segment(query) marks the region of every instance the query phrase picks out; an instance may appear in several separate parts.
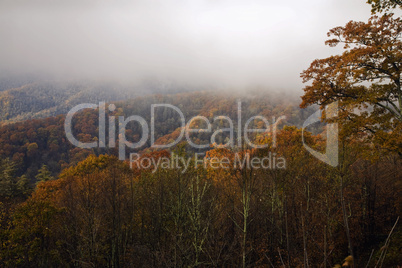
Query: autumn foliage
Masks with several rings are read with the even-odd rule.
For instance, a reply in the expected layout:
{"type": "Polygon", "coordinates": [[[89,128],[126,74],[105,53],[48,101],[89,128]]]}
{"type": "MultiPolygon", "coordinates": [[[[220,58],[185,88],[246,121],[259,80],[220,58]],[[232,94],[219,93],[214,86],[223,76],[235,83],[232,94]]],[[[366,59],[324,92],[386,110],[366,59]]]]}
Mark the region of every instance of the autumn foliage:
{"type": "Polygon", "coordinates": [[[351,21],[343,27],[337,27],[330,30],[327,36],[334,37],[325,43],[330,46],[343,45],[344,52],[340,55],[332,56],[328,58],[314,60],[308,69],[301,74],[304,82],[310,82],[304,89],[303,101],[300,107],[306,107],[313,104],[318,104],[323,108],[330,103],[338,101],[339,109],[338,117],[332,120],[342,123],[345,136],[365,137],[375,143],[378,147],[401,154],[402,150],[402,94],[401,81],[402,59],[402,19],[391,14],[386,14],[380,17],[374,16],[366,23],[351,21]]]}
{"type": "MultiPolygon", "coordinates": [[[[379,252],[397,216],[401,214],[401,185],[402,163],[398,157],[388,157],[372,163],[360,157],[356,146],[350,146],[347,153],[342,151],[342,166],[334,169],[318,161],[302,149],[301,131],[294,127],[287,127],[279,132],[276,147],[254,150],[244,149],[236,153],[266,156],[270,151],[287,158],[287,169],[247,169],[243,168],[215,169],[191,164],[191,169],[184,169],[131,170],[127,164],[112,156],[92,156],[72,167],[64,170],[56,180],[40,182],[32,196],[11,211],[2,210],[9,219],[2,218],[0,261],[8,266],[27,267],[76,265],[80,267],[97,266],[131,267],[136,266],[168,267],[185,266],[237,266],[242,263],[247,266],[279,266],[328,265],[339,263],[348,255],[348,236],[356,256],[356,264],[365,265],[372,250],[379,252]],[[345,228],[342,204],[347,206],[348,234],[345,228]]],[[[398,256],[398,239],[387,250],[389,256],[386,263],[394,265],[401,261],[398,256]]],[[[206,157],[232,158],[236,152],[228,149],[211,149],[206,157]]],[[[307,134],[306,141],[317,149],[321,148],[321,137],[307,134]]],[[[147,157],[169,157],[168,151],[147,153],[147,157]]],[[[180,145],[173,153],[186,157],[185,146],[180,145]]],[[[376,254],[371,260],[372,264],[379,258],[376,254]]],[[[398,226],[396,233],[401,234],[398,226]]]]}

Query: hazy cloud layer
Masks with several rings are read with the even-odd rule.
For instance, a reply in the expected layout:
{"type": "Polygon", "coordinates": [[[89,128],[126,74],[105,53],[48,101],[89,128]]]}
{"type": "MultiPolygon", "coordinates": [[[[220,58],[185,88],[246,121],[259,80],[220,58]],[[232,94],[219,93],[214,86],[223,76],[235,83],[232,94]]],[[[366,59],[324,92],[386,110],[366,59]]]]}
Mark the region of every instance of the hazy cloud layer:
{"type": "Polygon", "coordinates": [[[137,81],[145,78],[167,80],[198,85],[234,86],[239,87],[259,85],[274,89],[301,89],[299,74],[314,59],[337,53],[337,49],[325,47],[326,33],[330,28],[344,24],[350,20],[367,20],[370,15],[370,7],[362,0],[291,0],[287,1],[255,0],[197,0],[193,1],[175,0],[102,1],[68,1],[0,0],[0,71],[25,72],[43,72],[68,77],[117,79],[128,81],[137,81]]]}

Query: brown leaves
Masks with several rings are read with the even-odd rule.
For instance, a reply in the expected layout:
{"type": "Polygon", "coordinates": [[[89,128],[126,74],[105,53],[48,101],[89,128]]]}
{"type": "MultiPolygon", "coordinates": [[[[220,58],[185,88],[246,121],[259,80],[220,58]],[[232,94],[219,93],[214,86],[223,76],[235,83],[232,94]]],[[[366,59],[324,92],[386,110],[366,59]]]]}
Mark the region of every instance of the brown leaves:
{"type": "Polygon", "coordinates": [[[344,51],[341,55],[332,56],[327,58],[313,61],[308,69],[301,74],[304,83],[311,83],[304,88],[305,93],[300,106],[304,108],[313,104],[319,104],[322,109],[327,105],[335,101],[339,102],[341,114],[339,120],[347,129],[349,124],[353,124],[353,130],[349,135],[365,132],[372,136],[379,130],[396,134],[394,130],[398,129],[398,125],[402,123],[402,93],[401,86],[402,52],[402,20],[398,17],[394,18],[393,14],[386,14],[381,17],[375,16],[371,17],[367,23],[351,21],[344,26],[331,29],[328,33],[328,37],[336,37],[326,41],[326,44],[332,47],[342,43],[344,51]]]}
{"type": "Polygon", "coordinates": [[[400,0],[368,0],[367,3],[371,4],[372,8],[372,13],[383,12],[389,11],[391,9],[398,8],[396,7],[402,8],[402,1],[400,0]]]}

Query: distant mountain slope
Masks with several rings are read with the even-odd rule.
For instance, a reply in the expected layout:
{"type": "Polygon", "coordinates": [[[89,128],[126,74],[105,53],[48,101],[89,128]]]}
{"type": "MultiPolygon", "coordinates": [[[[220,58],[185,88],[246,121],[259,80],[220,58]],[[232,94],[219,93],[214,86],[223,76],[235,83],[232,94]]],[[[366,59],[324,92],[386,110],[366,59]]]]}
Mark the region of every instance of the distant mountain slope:
{"type": "Polygon", "coordinates": [[[132,99],[139,96],[148,95],[156,93],[175,92],[181,92],[185,89],[176,86],[172,83],[164,83],[156,81],[144,81],[135,85],[125,85],[115,82],[76,80],[71,80],[65,81],[58,79],[51,80],[33,76],[20,76],[16,77],[10,76],[0,75],[0,125],[36,118],[43,118],[67,113],[73,107],[78,104],[85,103],[97,103],[103,100],[107,102],[132,99]]]}
{"type": "Polygon", "coordinates": [[[9,123],[34,118],[42,118],[67,113],[69,109],[78,104],[87,102],[96,103],[100,101],[113,101],[131,98],[137,95],[131,91],[127,90],[123,87],[111,84],[103,84],[99,85],[91,83],[69,82],[33,82],[35,83],[26,84],[20,87],[4,90],[0,93],[0,123],[9,123]]]}
{"type": "MultiPolygon", "coordinates": [[[[135,98],[131,100],[115,102],[116,110],[108,113],[108,116],[115,116],[117,125],[119,116],[126,118],[133,115],[138,115],[144,118],[150,128],[151,118],[151,104],[170,104],[179,108],[183,113],[186,123],[194,116],[199,115],[204,116],[212,123],[212,132],[227,127],[228,122],[224,120],[213,120],[217,116],[227,116],[237,125],[238,105],[237,101],[241,99],[242,107],[242,128],[251,115],[264,115],[272,123],[273,117],[286,116],[279,128],[286,124],[300,127],[306,118],[313,113],[314,109],[303,110],[298,107],[298,98],[271,94],[263,94],[248,96],[233,93],[228,96],[224,93],[200,92],[190,92],[192,93],[168,94],[161,94],[135,98]]],[[[64,114],[59,116],[25,121],[7,125],[0,127],[0,158],[9,158],[15,162],[18,168],[18,175],[26,174],[29,178],[33,179],[41,165],[46,164],[55,175],[63,168],[84,159],[90,153],[98,154],[105,153],[117,155],[117,148],[103,149],[96,148],[87,150],[74,147],[66,138],[64,130],[64,114]]],[[[158,144],[166,144],[177,137],[182,123],[176,111],[166,107],[160,107],[155,110],[155,138],[158,144]]],[[[76,114],[73,121],[73,131],[76,138],[83,142],[97,141],[99,137],[98,111],[89,109],[76,114]]],[[[141,138],[142,128],[136,123],[128,123],[126,130],[126,138],[134,143],[141,138]]],[[[209,144],[212,133],[200,133],[192,135],[193,143],[209,144]]],[[[66,100],[62,103],[76,104],[86,92],[78,90],[77,94],[80,98],[68,98],[61,92],[56,93],[66,100]]],[[[127,154],[131,152],[148,151],[151,144],[149,135],[146,144],[136,150],[127,150],[127,154]]],[[[228,138],[228,132],[217,135],[217,143],[226,143],[228,138]]],[[[40,106],[41,98],[37,98],[37,102],[31,102],[33,107],[40,106]]],[[[116,132],[116,144],[118,144],[118,136],[116,132]]],[[[252,123],[249,128],[254,128],[252,123]]],[[[106,134],[107,141],[109,133],[106,134]]],[[[49,95],[48,99],[52,99],[49,95]]]]}

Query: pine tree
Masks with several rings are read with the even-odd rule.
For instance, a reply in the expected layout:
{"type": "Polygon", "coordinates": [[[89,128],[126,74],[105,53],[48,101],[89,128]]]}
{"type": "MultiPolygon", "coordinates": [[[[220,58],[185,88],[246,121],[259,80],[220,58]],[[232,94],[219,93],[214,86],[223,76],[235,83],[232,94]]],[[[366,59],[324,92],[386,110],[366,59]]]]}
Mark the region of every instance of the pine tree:
{"type": "Polygon", "coordinates": [[[27,195],[31,192],[32,188],[31,188],[29,180],[26,175],[24,175],[19,178],[18,177],[17,185],[17,189],[19,193],[23,195],[27,195]]]}
{"type": "Polygon", "coordinates": [[[7,159],[3,159],[0,163],[0,196],[11,197],[17,194],[17,190],[16,179],[14,176],[15,170],[15,165],[10,159],[6,158],[7,159]]]}
{"type": "Polygon", "coordinates": [[[54,178],[51,174],[51,173],[46,165],[44,165],[39,169],[38,173],[35,177],[35,178],[37,181],[37,183],[41,182],[45,182],[51,180],[55,179],[54,178]]]}

